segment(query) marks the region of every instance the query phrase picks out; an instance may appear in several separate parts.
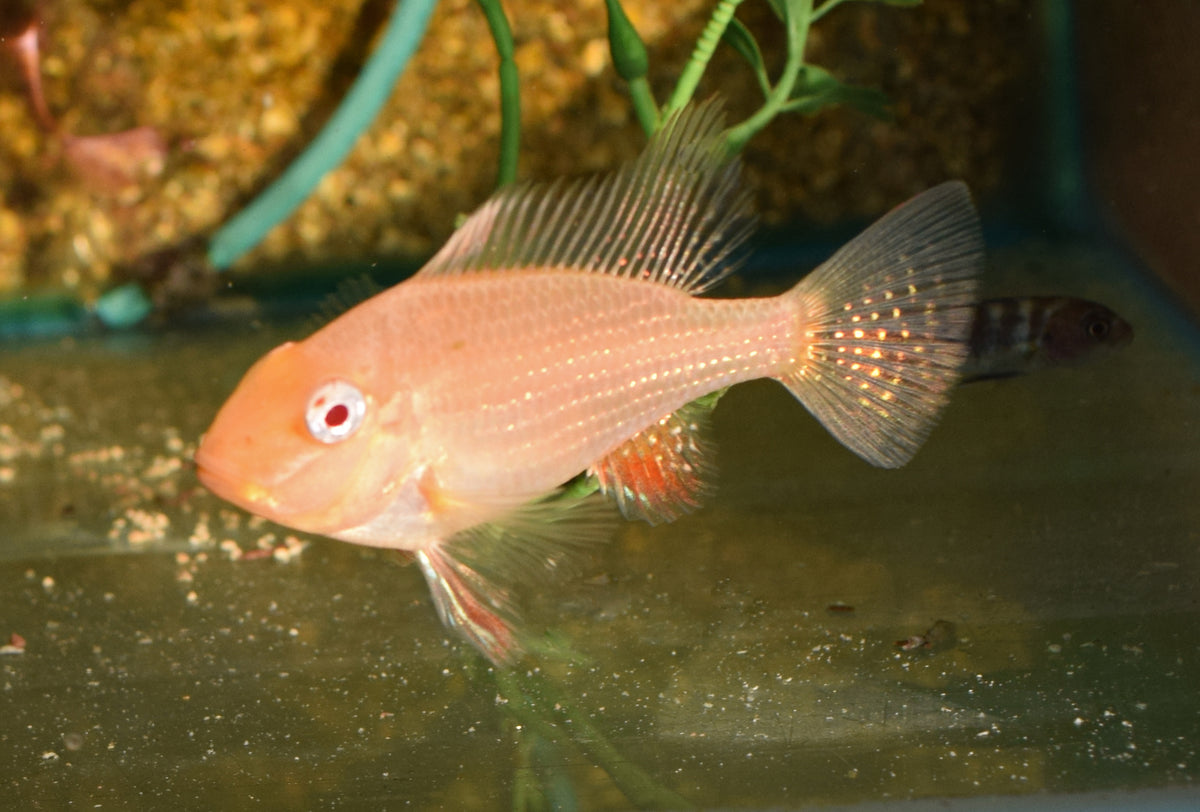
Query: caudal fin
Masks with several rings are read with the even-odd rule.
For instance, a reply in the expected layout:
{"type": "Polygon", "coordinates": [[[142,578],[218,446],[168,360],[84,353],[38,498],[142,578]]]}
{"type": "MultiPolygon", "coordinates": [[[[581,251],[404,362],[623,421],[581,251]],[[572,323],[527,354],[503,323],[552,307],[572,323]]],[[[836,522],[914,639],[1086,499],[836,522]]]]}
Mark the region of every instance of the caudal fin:
{"type": "Polygon", "coordinates": [[[966,357],[976,298],[976,280],[984,265],[984,247],[978,217],[965,184],[950,181],[926,191],[891,211],[837,252],[786,295],[797,298],[803,323],[802,345],[795,368],[781,378],[784,384],[840,442],[875,466],[894,468],[906,464],[924,441],[948,399],[966,357]]]}

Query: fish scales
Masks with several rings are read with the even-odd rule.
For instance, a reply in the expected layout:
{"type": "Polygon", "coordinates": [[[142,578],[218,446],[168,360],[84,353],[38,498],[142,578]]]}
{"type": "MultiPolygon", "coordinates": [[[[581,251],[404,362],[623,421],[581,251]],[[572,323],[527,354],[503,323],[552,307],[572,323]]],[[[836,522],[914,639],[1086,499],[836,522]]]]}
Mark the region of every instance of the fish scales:
{"type": "Polygon", "coordinates": [[[798,349],[796,312],[780,299],[700,300],[671,287],[602,275],[531,270],[484,277],[437,277],[394,289],[370,304],[387,318],[392,375],[403,376],[415,392],[414,415],[421,432],[419,442],[429,457],[447,461],[437,469],[442,486],[460,495],[502,492],[542,493],[578,473],[649,424],[702,395],[738,382],[779,374],[798,349]]]}
{"type": "Polygon", "coordinates": [[[706,417],[723,388],[753,378],[774,378],[784,385],[842,444],[875,466],[904,465],[924,442],[959,377],[975,310],[975,284],[984,260],[978,219],[965,186],[951,181],[928,191],[884,216],[789,291],[772,298],[719,300],[695,298],[733,270],[754,219],[736,160],[725,156],[718,104],[684,109],[668,121],[636,162],[586,182],[503,189],[472,214],[417,275],[353,308],[305,340],[281,345],[254,364],[222,408],[195,452],[198,476],[211,491],[270,520],[354,543],[411,550],[427,582],[440,617],[495,663],[511,662],[522,650],[505,580],[556,571],[567,548],[603,536],[595,499],[562,486],[582,472],[630,518],[666,522],[703,504],[713,470],[706,417]]]}

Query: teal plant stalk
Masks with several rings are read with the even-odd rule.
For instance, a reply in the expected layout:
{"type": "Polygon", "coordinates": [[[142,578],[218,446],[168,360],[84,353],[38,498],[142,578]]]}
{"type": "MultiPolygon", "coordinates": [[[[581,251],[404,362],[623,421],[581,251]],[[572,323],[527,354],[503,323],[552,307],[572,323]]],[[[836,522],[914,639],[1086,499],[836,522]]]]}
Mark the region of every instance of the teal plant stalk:
{"type": "Polygon", "coordinates": [[[306,198],[324,175],[341,162],[364,130],[372,123],[423,37],[437,0],[398,0],[383,36],[344,99],[325,126],[303,153],[260,195],[215,234],[209,245],[208,258],[212,266],[220,270],[227,268],[244,253],[258,244],[268,231],[294,211],[306,198]]]}
{"type": "Polygon", "coordinates": [[[129,282],[109,290],[98,298],[94,305],[93,309],[100,322],[109,328],[120,329],[134,326],[147,317],[153,310],[153,304],[141,286],[135,282],[129,282]]]}

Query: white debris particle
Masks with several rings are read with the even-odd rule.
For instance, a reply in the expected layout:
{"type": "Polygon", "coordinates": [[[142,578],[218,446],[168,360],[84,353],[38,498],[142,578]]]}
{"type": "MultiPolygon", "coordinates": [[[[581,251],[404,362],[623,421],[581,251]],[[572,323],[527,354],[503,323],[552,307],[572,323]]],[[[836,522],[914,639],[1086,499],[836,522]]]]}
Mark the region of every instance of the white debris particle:
{"type": "Polygon", "coordinates": [[[188,543],[193,546],[202,546],[211,543],[212,537],[209,527],[208,518],[208,514],[201,514],[197,522],[193,531],[188,539],[188,543]]]}
{"type": "Polygon", "coordinates": [[[127,535],[127,540],[133,544],[141,544],[164,540],[171,519],[163,512],[152,512],[135,508],[131,508],[126,510],[124,515],[131,527],[127,535]]]}
{"type": "Polygon", "coordinates": [[[0,647],[0,655],[6,655],[23,654],[26,649],[26,642],[23,636],[15,632],[11,634],[8,643],[0,647]]]}
{"type": "Polygon", "coordinates": [[[161,479],[165,478],[179,472],[182,468],[182,461],[177,457],[165,457],[157,454],[143,473],[143,477],[148,480],[161,479]]]}
{"type": "Polygon", "coordinates": [[[8,405],[24,396],[24,389],[20,384],[16,383],[5,377],[0,376],[0,408],[8,405]]]}
{"type": "Polygon", "coordinates": [[[126,529],[128,523],[126,519],[122,517],[117,517],[114,521],[108,532],[107,536],[110,541],[118,541],[126,529]]]}
{"type": "Polygon", "coordinates": [[[42,427],[39,434],[40,440],[44,443],[49,443],[59,441],[65,438],[66,434],[64,427],[60,424],[54,423],[42,427]]]}
{"type": "Polygon", "coordinates": [[[294,559],[300,555],[307,546],[307,543],[292,535],[287,535],[282,544],[275,547],[272,554],[275,561],[282,563],[289,563],[294,559]]]}
{"type": "Polygon", "coordinates": [[[174,454],[179,454],[184,451],[185,445],[183,441],[179,436],[176,430],[172,428],[166,431],[165,448],[170,452],[174,454]]]}

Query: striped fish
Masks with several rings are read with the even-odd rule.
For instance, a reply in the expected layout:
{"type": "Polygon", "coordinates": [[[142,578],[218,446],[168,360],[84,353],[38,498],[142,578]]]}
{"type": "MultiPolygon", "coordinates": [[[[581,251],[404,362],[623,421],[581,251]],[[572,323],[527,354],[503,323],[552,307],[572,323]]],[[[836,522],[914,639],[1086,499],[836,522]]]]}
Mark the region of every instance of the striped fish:
{"type": "Polygon", "coordinates": [[[977,306],[971,335],[969,356],[963,371],[963,382],[1009,377],[1048,367],[1077,364],[1130,343],[1134,335],[1131,325],[1107,307],[1092,301],[1069,297],[1007,297],[985,300],[977,306]]]}

